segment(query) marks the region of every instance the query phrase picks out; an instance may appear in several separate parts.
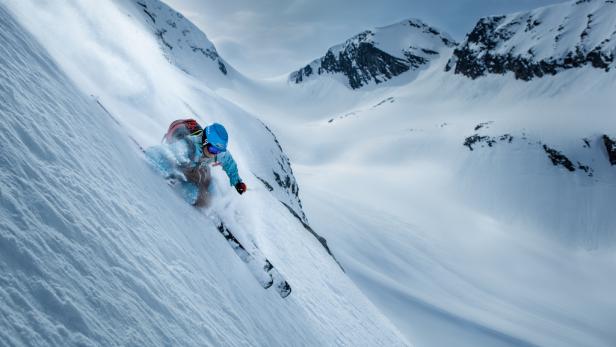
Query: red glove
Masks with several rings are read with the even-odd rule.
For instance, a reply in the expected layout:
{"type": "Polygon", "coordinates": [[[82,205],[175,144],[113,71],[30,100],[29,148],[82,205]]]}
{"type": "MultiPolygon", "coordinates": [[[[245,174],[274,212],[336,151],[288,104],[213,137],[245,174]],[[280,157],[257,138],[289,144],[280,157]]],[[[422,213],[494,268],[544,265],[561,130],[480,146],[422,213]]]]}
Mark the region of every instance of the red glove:
{"type": "Polygon", "coordinates": [[[242,193],[246,192],[247,188],[246,184],[242,182],[238,182],[235,186],[236,189],[239,194],[244,194],[242,193]]]}

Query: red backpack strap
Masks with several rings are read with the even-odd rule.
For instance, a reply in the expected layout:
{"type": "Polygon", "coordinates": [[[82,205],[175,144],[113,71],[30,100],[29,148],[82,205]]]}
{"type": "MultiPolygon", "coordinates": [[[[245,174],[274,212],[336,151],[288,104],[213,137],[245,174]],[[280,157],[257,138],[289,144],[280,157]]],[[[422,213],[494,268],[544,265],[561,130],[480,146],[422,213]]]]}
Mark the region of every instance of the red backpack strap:
{"type": "Polygon", "coordinates": [[[166,133],[163,138],[163,142],[171,143],[177,141],[177,140],[189,135],[196,135],[200,134],[203,130],[196,120],[192,119],[179,119],[171,123],[166,133]]]}
{"type": "Polygon", "coordinates": [[[192,119],[186,119],[184,123],[188,129],[191,134],[192,135],[196,135],[196,133],[201,131],[203,130],[196,120],[192,119]]]}

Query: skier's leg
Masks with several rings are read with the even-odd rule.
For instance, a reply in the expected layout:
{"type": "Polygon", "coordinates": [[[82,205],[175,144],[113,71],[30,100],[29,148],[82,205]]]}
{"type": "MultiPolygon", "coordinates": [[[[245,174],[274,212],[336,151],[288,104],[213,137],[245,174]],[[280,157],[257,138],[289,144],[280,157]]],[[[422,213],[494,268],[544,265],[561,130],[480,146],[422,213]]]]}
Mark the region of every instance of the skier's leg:
{"type": "Polygon", "coordinates": [[[209,187],[211,182],[211,178],[210,171],[208,166],[204,166],[199,169],[199,181],[197,185],[199,191],[197,199],[194,205],[197,207],[204,207],[209,205],[210,200],[209,191],[209,187]]]}

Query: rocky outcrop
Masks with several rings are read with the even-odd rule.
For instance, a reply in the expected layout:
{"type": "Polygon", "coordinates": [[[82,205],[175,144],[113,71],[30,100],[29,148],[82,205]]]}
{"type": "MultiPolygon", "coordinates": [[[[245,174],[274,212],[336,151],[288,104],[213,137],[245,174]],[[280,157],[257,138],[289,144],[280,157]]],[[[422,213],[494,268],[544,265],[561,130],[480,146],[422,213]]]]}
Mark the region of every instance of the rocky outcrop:
{"type": "MultiPolygon", "coordinates": [[[[511,143],[514,139],[513,135],[508,134],[504,134],[499,136],[495,136],[479,135],[479,132],[465,138],[463,145],[469,148],[470,151],[472,151],[476,148],[485,146],[492,147],[499,142],[511,143]]],[[[483,129],[488,129],[493,122],[492,120],[487,122],[483,122],[478,124],[474,127],[474,131],[477,132],[483,129]]]]}
{"type": "Polygon", "coordinates": [[[544,151],[547,153],[549,158],[554,166],[561,166],[572,172],[576,170],[573,164],[570,159],[557,150],[549,147],[544,144],[543,147],[544,151]]]}
{"type": "MultiPolygon", "coordinates": [[[[595,177],[595,173],[594,168],[583,162],[591,162],[595,163],[597,153],[589,152],[585,155],[581,156],[578,154],[579,161],[574,161],[560,150],[548,145],[537,139],[532,140],[523,132],[515,137],[510,134],[505,134],[497,136],[481,135],[480,133],[489,127],[493,122],[489,121],[478,124],[474,129],[476,133],[465,138],[463,145],[467,147],[471,152],[481,148],[489,149],[502,144],[504,145],[513,144],[516,139],[517,146],[525,143],[529,146],[540,146],[546,154],[552,164],[563,168],[570,172],[582,171],[589,177],[595,177]]],[[[607,135],[603,135],[602,139],[608,154],[611,165],[616,165],[616,142],[607,135]]],[[[589,138],[582,138],[582,147],[588,150],[592,150],[591,141],[589,138]]]]}
{"type": "Polygon", "coordinates": [[[137,8],[157,38],[166,57],[170,62],[186,72],[202,78],[210,77],[214,74],[228,75],[230,69],[226,62],[220,57],[215,47],[202,32],[182,15],[158,0],[133,0],[137,8]]]}
{"type": "Polygon", "coordinates": [[[350,88],[357,89],[372,83],[378,84],[389,80],[406,72],[420,69],[428,65],[434,58],[439,56],[442,49],[446,47],[452,47],[456,44],[449,36],[429,26],[418,20],[408,20],[387,27],[364,31],[348,40],[344,43],[330,48],[323,57],[319,58],[302,68],[290,74],[289,80],[295,84],[299,84],[317,76],[327,74],[343,76],[350,88]],[[395,42],[398,44],[394,45],[385,42],[395,42]]]}
{"type": "Polygon", "coordinates": [[[453,51],[453,55],[446,66],[446,70],[474,79],[489,74],[499,74],[512,73],[515,78],[527,81],[549,75],[555,75],[564,70],[586,66],[609,71],[616,65],[616,33],[611,26],[603,24],[616,19],[616,6],[613,0],[588,0],[567,3],[540,9],[532,12],[484,18],[479,21],[463,43],[453,51]],[[599,16],[603,12],[611,15],[599,16]]]}
{"type": "MultiPolygon", "coordinates": [[[[402,59],[396,58],[382,51],[371,44],[363,42],[356,44],[351,43],[335,55],[330,49],[322,59],[319,67],[315,71],[310,64],[291,75],[291,79],[298,83],[302,82],[305,78],[310,76],[314,73],[318,74],[331,73],[340,73],[347,77],[349,85],[352,89],[356,89],[373,81],[377,84],[390,79],[407,71],[411,68],[412,64],[402,59]]],[[[426,60],[419,60],[422,58],[418,57],[414,60],[418,64],[423,64],[426,60]]]]}
{"type": "Polygon", "coordinates": [[[604,144],[608,155],[608,159],[609,159],[611,165],[616,165],[616,141],[608,136],[609,135],[603,135],[602,138],[604,144]]]}

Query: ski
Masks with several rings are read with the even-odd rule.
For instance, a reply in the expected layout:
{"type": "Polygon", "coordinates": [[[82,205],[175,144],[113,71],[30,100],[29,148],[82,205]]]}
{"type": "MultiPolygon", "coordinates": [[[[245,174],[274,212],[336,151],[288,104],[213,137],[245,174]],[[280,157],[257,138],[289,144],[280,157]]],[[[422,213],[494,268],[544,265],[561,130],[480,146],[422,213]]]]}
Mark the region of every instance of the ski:
{"type": "Polygon", "coordinates": [[[268,273],[260,269],[256,259],[253,255],[249,253],[246,249],[235,237],[223,223],[217,225],[218,232],[219,231],[227,241],[231,247],[241,260],[246,264],[253,275],[265,290],[272,286],[274,281],[272,276],[268,273]]]}
{"type": "Polygon", "coordinates": [[[273,286],[276,291],[283,299],[290,295],[292,291],[291,287],[284,277],[253,243],[250,251],[246,249],[223,222],[219,220],[217,223],[217,229],[225,238],[229,244],[241,260],[246,264],[253,275],[262,286],[266,289],[273,286]]]}
{"type": "Polygon", "coordinates": [[[292,290],[290,285],[273,265],[266,258],[266,264],[265,262],[264,270],[269,273],[273,280],[276,284],[275,288],[279,295],[283,298],[285,298],[290,295],[292,290]]]}

